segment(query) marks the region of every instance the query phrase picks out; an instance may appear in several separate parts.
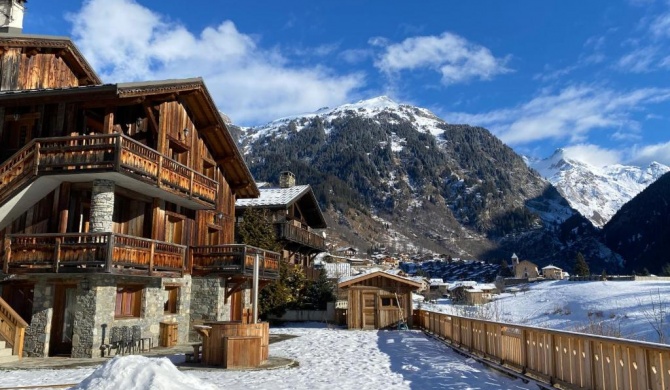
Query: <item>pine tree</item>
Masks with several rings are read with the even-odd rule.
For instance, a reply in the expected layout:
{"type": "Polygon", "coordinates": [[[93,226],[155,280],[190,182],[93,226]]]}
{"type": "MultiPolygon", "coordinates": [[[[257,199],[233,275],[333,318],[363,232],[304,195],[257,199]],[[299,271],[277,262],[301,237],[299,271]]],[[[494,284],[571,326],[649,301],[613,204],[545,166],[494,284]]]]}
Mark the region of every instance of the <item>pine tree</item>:
{"type": "Polygon", "coordinates": [[[575,265],[573,270],[573,274],[577,276],[589,276],[590,274],[589,266],[581,252],[578,252],[576,256],[575,265]]]}
{"type": "Polygon", "coordinates": [[[248,208],[243,215],[243,219],[236,227],[241,243],[263,249],[275,251],[280,249],[276,236],[275,230],[267,210],[248,208]]]}
{"type": "Polygon", "coordinates": [[[305,296],[305,303],[317,310],[327,310],[327,303],[335,300],[334,289],[335,287],[333,282],[328,279],[325,269],[321,269],[319,276],[315,281],[310,282],[307,288],[305,296]]]}

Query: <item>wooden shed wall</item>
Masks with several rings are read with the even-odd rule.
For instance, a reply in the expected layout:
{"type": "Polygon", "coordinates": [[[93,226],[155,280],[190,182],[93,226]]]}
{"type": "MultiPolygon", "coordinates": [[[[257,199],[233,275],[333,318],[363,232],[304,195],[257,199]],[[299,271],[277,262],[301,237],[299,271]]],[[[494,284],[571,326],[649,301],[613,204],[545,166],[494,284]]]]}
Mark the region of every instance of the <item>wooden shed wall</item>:
{"type": "Polygon", "coordinates": [[[400,319],[400,312],[395,302],[396,293],[406,321],[410,324],[412,317],[412,311],[411,292],[413,288],[405,284],[379,276],[360,282],[348,287],[348,313],[347,324],[349,329],[378,329],[396,326],[400,319]],[[385,298],[390,298],[393,304],[389,306],[383,306],[381,301],[385,298]]]}

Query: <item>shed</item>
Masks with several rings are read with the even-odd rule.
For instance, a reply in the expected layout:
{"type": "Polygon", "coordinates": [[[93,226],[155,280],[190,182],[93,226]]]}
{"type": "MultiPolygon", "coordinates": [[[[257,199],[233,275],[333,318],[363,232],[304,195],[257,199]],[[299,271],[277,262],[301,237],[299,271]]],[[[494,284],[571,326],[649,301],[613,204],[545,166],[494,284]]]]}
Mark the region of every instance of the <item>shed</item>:
{"type": "Polygon", "coordinates": [[[421,283],[382,271],[377,271],[344,279],[338,284],[339,288],[346,291],[348,304],[347,325],[349,329],[377,329],[396,327],[404,319],[410,327],[413,312],[411,292],[421,288],[421,283]]]}

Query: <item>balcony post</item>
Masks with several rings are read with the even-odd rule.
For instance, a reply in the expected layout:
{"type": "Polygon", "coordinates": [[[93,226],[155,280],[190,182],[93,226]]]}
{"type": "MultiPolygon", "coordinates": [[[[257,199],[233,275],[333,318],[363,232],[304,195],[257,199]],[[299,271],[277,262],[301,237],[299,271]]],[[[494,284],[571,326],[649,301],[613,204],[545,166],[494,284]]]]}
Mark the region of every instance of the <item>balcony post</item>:
{"type": "Polygon", "coordinates": [[[252,319],[251,323],[256,324],[258,321],[258,305],[259,283],[259,268],[260,262],[258,250],[255,255],[253,270],[252,289],[252,319]]]}
{"type": "Polygon", "coordinates": [[[149,269],[149,276],[152,276],[153,274],[154,265],[155,247],[155,241],[152,240],[150,246],[150,250],[149,269]]]}
{"type": "Polygon", "coordinates": [[[61,237],[56,237],[55,240],[54,257],[53,268],[53,272],[58,273],[59,271],[59,267],[61,252],[61,237]]]}
{"type": "Polygon", "coordinates": [[[107,243],[105,265],[105,272],[110,273],[111,273],[112,269],[113,258],[115,242],[115,238],[114,234],[111,233],[107,235],[107,243]]]}

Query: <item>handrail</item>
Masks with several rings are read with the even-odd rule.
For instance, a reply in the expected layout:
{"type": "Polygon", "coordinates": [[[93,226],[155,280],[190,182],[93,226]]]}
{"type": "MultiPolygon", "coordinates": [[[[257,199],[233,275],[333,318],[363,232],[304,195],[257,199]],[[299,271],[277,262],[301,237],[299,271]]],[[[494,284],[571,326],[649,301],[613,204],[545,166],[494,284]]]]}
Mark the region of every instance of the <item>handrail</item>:
{"type": "Polygon", "coordinates": [[[325,249],[325,239],[321,236],[308,230],[293,225],[289,222],[282,222],[278,224],[279,226],[279,237],[287,239],[314,247],[320,249],[325,249]]]}
{"type": "Polygon", "coordinates": [[[208,272],[216,272],[250,274],[252,272],[255,255],[259,255],[260,264],[259,265],[261,277],[273,278],[278,276],[279,272],[279,268],[280,254],[279,253],[243,244],[226,244],[222,245],[202,246],[191,246],[191,266],[195,271],[208,272]]]}
{"type": "Polygon", "coordinates": [[[3,267],[6,273],[52,272],[56,273],[72,271],[77,273],[83,266],[90,272],[114,272],[119,266],[123,269],[134,269],[135,273],[147,274],[151,276],[154,272],[167,271],[183,273],[186,268],[186,246],[122,234],[104,232],[102,233],[55,233],[33,234],[9,234],[5,236],[6,244],[3,267]]]}
{"type": "Polygon", "coordinates": [[[27,322],[21,318],[19,314],[9,306],[9,304],[0,297],[0,324],[0,335],[12,348],[12,354],[21,358],[23,353],[25,330],[28,326],[27,322]]]}
{"type": "Polygon", "coordinates": [[[667,363],[670,359],[670,346],[661,344],[557,330],[478,319],[421,310],[416,310],[415,314],[415,325],[475,354],[493,360],[519,372],[524,373],[536,379],[570,388],[616,389],[663,389],[670,381],[667,363]]]}
{"type": "Polygon", "coordinates": [[[3,192],[8,193],[17,188],[15,184],[28,175],[35,177],[42,174],[62,173],[68,170],[94,170],[109,169],[135,176],[139,175],[144,180],[148,179],[158,186],[187,195],[190,199],[199,199],[209,203],[215,202],[218,189],[218,182],[144,145],[120,133],[33,139],[25,146],[0,165],[0,201],[3,192]]]}

